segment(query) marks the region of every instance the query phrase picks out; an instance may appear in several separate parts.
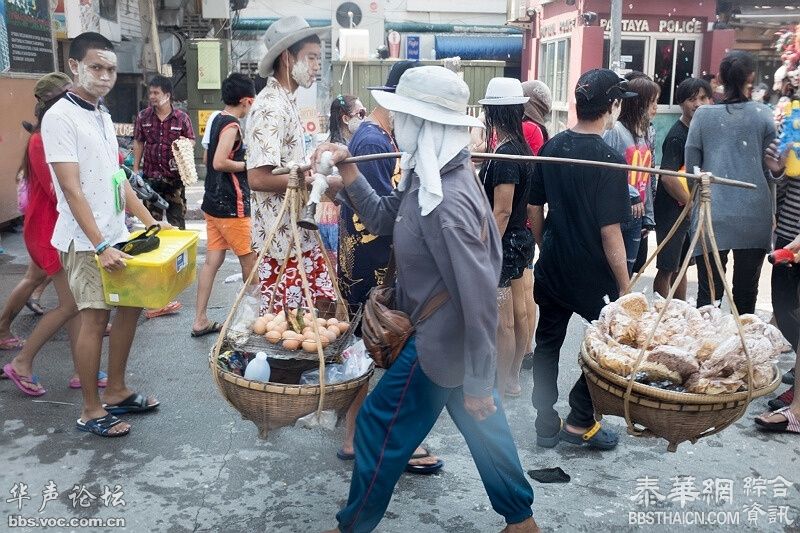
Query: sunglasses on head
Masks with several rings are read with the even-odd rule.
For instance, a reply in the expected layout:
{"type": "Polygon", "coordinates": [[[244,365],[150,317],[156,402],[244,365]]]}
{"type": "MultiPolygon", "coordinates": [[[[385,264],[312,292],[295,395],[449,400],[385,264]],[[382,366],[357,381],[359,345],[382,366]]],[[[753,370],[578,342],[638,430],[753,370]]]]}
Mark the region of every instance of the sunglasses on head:
{"type": "Polygon", "coordinates": [[[360,110],[354,113],[350,114],[351,117],[357,116],[362,119],[364,119],[365,118],[367,113],[366,110],[367,109],[360,109],[360,110]]]}

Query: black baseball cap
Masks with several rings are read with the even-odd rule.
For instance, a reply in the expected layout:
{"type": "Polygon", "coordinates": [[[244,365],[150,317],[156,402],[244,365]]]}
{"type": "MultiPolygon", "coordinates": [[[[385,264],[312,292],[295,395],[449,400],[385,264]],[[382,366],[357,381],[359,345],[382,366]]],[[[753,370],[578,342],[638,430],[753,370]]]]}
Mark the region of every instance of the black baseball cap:
{"type": "Polygon", "coordinates": [[[380,90],[394,93],[401,77],[407,70],[421,66],[420,61],[401,61],[394,64],[390,70],[389,75],[388,73],[386,84],[383,86],[375,86],[367,87],[368,90],[380,90]]]}
{"type": "Polygon", "coordinates": [[[581,107],[592,108],[602,108],[616,100],[630,98],[638,95],[634,92],[628,91],[628,82],[610,69],[593,69],[581,74],[575,89],[576,104],[581,107]]]}

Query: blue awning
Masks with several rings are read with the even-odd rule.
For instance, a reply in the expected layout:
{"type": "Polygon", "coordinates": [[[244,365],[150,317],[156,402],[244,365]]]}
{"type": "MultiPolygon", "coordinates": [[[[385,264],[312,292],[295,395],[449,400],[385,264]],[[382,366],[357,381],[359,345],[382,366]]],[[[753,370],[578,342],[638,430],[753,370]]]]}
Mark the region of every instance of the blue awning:
{"type": "Polygon", "coordinates": [[[449,35],[435,35],[435,42],[436,58],[443,58],[459,56],[463,60],[497,60],[518,62],[521,58],[523,39],[523,35],[486,35],[464,34],[451,34],[449,35]]]}

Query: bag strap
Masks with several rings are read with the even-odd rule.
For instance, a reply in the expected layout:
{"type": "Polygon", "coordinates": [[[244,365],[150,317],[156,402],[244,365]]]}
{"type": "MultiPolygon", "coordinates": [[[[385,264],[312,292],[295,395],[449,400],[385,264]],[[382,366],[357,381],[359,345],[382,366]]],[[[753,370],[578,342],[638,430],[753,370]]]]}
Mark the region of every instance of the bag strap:
{"type": "Polygon", "coordinates": [[[395,285],[396,277],[396,264],[394,252],[394,247],[392,244],[390,247],[390,254],[385,275],[381,284],[380,287],[384,288],[391,287],[395,285]]]}
{"type": "Polygon", "coordinates": [[[449,293],[445,290],[443,290],[429,299],[422,310],[418,319],[416,322],[417,324],[426,320],[436,311],[450,299],[449,293]]]}

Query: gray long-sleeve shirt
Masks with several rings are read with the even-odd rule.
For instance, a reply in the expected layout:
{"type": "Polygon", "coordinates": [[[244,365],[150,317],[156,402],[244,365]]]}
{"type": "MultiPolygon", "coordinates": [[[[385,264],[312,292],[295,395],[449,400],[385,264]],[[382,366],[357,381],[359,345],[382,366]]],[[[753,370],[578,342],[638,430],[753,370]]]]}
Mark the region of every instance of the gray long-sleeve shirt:
{"type": "Polygon", "coordinates": [[[463,385],[465,394],[478,397],[490,396],[495,382],[496,356],[495,342],[498,319],[496,293],[502,260],[500,236],[487,199],[475,178],[468,152],[464,150],[441,169],[443,200],[431,213],[422,217],[418,201],[419,179],[415,173],[405,192],[394,191],[391,195],[380,197],[363,176],[345,189],[346,194],[340,194],[339,199],[352,205],[370,232],[376,235],[392,235],[397,269],[396,304],[398,309],[408,314],[414,322],[429,298],[446,288],[451,298],[427,320],[418,325],[416,335],[418,358],[423,372],[437,385],[450,388],[463,385]]]}
{"type": "MultiPolygon", "coordinates": [[[[720,185],[712,186],[711,211],[717,243],[720,250],[741,249],[769,249],[771,244],[773,204],[773,195],[771,185],[765,176],[764,151],[776,134],[772,113],[767,106],[754,102],[737,104],[701,106],[696,112],[691,122],[685,149],[685,167],[688,172],[693,172],[695,166],[716,176],[752,183],[758,187],[754,190],[720,185]]],[[[694,206],[693,231],[696,226],[698,202],[694,206]]],[[[702,248],[694,250],[695,255],[702,253],[702,248]]]]}

